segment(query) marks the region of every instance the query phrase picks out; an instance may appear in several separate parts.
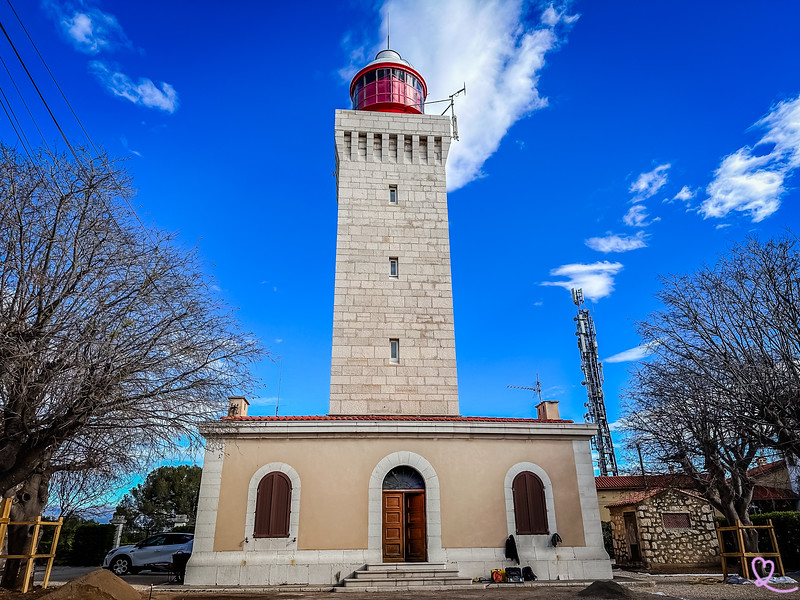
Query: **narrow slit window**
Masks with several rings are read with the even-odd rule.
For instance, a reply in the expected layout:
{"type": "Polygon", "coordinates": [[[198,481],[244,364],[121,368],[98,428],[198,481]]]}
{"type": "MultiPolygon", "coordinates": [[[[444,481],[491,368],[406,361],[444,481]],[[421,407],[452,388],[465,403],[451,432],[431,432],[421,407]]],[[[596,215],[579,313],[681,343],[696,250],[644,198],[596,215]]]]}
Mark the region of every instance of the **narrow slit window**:
{"type": "Polygon", "coordinates": [[[389,189],[389,200],[390,204],[397,204],[398,202],[397,190],[397,186],[390,186],[389,189]]]}
{"type": "Polygon", "coordinates": [[[398,277],[398,258],[392,256],[389,260],[389,273],[390,277],[398,277]]]}
{"type": "Polygon", "coordinates": [[[390,362],[395,363],[399,363],[399,339],[390,339],[390,362]]]}

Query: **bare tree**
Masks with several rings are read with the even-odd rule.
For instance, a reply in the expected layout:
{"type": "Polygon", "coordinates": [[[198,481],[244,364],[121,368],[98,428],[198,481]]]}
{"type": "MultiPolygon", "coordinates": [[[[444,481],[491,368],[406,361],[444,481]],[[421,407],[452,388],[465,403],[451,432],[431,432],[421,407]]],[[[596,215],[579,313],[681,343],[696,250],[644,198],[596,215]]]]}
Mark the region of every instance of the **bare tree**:
{"type": "Polygon", "coordinates": [[[699,483],[702,469],[708,498],[730,519],[736,517],[748,523],[747,508],[753,491],[745,473],[758,450],[765,449],[785,454],[792,463],[800,457],[800,264],[797,239],[790,233],[764,243],[754,238],[735,246],[712,267],[706,267],[691,275],[663,277],[663,290],[657,295],[665,307],[638,325],[643,341],[655,349],[655,359],[636,368],[628,397],[633,400],[629,422],[634,434],[644,437],[657,456],[678,461],[699,483]]]}
{"type": "MultiPolygon", "coordinates": [[[[708,501],[732,523],[739,519],[743,524],[751,524],[748,511],[752,498],[754,483],[748,476],[748,471],[762,445],[736,415],[736,409],[721,399],[715,390],[678,360],[670,360],[662,348],[660,355],[651,362],[641,364],[635,368],[626,396],[629,402],[628,413],[623,422],[629,437],[629,446],[639,446],[654,470],[663,471],[665,464],[678,464],[708,501]]],[[[751,551],[757,551],[757,536],[747,534],[746,541],[751,551]]]]}
{"type": "Polygon", "coordinates": [[[109,503],[113,501],[114,495],[124,487],[123,480],[127,478],[125,473],[115,470],[109,471],[103,468],[86,471],[76,471],[64,470],[54,472],[49,483],[48,511],[57,511],[56,515],[65,519],[76,517],[87,519],[92,518],[101,518],[108,515],[114,508],[109,503]]]}
{"type": "MultiPolygon", "coordinates": [[[[55,472],[130,468],[180,445],[199,444],[196,423],[219,415],[226,396],[252,385],[249,365],[265,354],[257,341],[240,330],[229,309],[215,296],[195,250],[179,249],[173,236],[152,228],[144,230],[125,204],[134,195],[127,174],[105,156],[94,159],[83,153],[77,161],[61,156],[22,157],[6,147],[0,148],[0,423],[0,495],[16,497],[12,515],[24,519],[40,514],[47,500],[49,480],[55,472]]],[[[17,574],[8,564],[1,585],[13,586],[17,574]]]]}

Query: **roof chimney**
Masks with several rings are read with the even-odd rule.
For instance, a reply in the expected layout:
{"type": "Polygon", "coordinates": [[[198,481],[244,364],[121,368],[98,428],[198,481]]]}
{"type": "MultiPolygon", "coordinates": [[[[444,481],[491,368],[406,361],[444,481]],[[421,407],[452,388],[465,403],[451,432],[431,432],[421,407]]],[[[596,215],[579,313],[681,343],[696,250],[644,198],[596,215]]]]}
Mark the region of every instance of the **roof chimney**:
{"type": "Polygon", "coordinates": [[[232,396],[228,398],[229,403],[228,417],[246,417],[248,409],[249,403],[244,396],[232,396]]]}
{"type": "Polygon", "coordinates": [[[536,405],[537,414],[537,418],[541,420],[560,420],[558,405],[558,401],[553,401],[549,400],[547,401],[543,401],[536,405]]]}

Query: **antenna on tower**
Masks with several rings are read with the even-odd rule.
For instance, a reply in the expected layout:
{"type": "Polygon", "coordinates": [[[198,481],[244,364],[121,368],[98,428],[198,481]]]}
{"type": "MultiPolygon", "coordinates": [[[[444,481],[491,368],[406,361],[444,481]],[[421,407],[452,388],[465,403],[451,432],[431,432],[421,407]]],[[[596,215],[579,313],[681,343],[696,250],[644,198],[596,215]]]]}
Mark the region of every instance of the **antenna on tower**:
{"type": "MultiPolygon", "coordinates": [[[[463,92],[466,96],[466,84],[464,83],[463,87],[449,96],[450,103],[448,108],[451,112],[452,128],[453,132],[452,136],[454,140],[459,141],[457,118],[454,111],[454,98],[463,92]]],[[[446,114],[447,110],[446,108],[442,114],[446,114]]]]}
{"type": "Polygon", "coordinates": [[[584,374],[584,380],[581,384],[586,386],[588,401],[585,405],[589,411],[585,416],[588,422],[597,424],[598,429],[597,435],[592,438],[592,443],[598,453],[598,469],[601,476],[618,475],[616,460],[606,412],[602,388],[603,380],[602,365],[598,358],[596,333],[592,317],[585,305],[583,292],[581,288],[571,290],[573,303],[578,307],[577,315],[574,319],[577,329],[576,335],[581,358],[581,368],[584,374]]]}
{"type": "Polygon", "coordinates": [[[441,114],[441,115],[445,115],[449,109],[452,117],[452,127],[453,131],[452,138],[457,141],[459,141],[457,119],[454,110],[454,98],[463,93],[466,95],[466,84],[464,83],[463,87],[449,96],[448,99],[444,99],[431,101],[427,101],[423,104],[427,105],[446,102],[449,104],[441,114]]]}
{"type": "Polygon", "coordinates": [[[536,377],[536,382],[535,386],[530,387],[522,386],[518,386],[508,385],[506,389],[518,389],[531,391],[535,393],[538,397],[539,403],[543,402],[542,401],[542,392],[539,377],[537,372],[536,377]]]}
{"type": "Polygon", "coordinates": [[[390,14],[388,10],[387,11],[387,50],[390,49],[390,14]]]}

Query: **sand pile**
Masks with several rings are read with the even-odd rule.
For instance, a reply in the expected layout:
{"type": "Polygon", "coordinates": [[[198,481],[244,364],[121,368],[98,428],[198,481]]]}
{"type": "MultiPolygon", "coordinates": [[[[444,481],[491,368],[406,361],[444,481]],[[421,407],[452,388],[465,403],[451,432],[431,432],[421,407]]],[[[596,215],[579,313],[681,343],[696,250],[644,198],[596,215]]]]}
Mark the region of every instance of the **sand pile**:
{"type": "Polygon", "coordinates": [[[612,581],[596,581],[578,593],[577,595],[585,598],[613,600],[620,599],[637,598],[636,594],[631,590],[612,581]]]}
{"type": "Polygon", "coordinates": [[[44,596],[42,600],[142,600],[142,595],[127,583],[109,571],[101,568],[71,581],[50,593],[44,596]]]}

